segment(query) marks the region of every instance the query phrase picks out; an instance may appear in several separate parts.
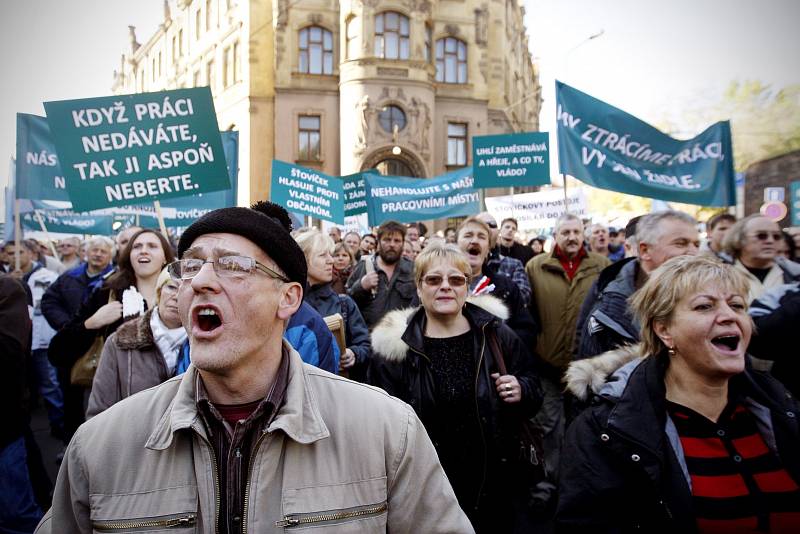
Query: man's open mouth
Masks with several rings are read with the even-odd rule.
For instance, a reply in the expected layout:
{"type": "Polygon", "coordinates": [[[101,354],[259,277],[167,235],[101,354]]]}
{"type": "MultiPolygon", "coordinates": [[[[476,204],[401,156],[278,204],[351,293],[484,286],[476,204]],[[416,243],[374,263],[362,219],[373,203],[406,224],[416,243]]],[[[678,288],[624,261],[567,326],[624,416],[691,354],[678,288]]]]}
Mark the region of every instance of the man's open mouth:
{"type": "Polygon", "coordinates": [[[475,255],[477,256],[481,254],[482,252],[480,245],[469,245],[467,248],[466,252],[471,255],[475,255]]]}
{"type": "Polygon", "coordinates": [[[222,325],[222,317],[216,309],[206,306],[200,306],[196,308],[194,315],[194,323],[202,332],[210,332],[216,329],[222,325]]]}
{"type": "Polygon", "coordinates": [[[724,336],[719,336],[712,339],[711,343],[722,350],[730,351],[734,351],[739,346],[740,336],[736,335],[726,335],[724,336]]]}

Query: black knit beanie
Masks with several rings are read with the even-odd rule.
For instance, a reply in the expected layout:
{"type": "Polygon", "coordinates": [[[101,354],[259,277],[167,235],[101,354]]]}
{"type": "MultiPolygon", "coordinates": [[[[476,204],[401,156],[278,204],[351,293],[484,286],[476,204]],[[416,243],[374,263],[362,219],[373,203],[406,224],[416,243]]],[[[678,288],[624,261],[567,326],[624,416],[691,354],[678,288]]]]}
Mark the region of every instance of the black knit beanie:
{"type": "Polygon", "coordinates": [[[307,266],[304,254],[290,233],[292,229],[291,219],[284,208],[271,202],[261,201],[248,208],[242,207],[233,207],[217,209],[204,215],[191,224],[181,236],[178,245],[178,258],[182,257],[184,253],[198,237],[211,233],[227,233],[239,235],[250,240],[264,251],[286,275],[290,281],[297,282],[305,287],[307,276],[307,266]]]}

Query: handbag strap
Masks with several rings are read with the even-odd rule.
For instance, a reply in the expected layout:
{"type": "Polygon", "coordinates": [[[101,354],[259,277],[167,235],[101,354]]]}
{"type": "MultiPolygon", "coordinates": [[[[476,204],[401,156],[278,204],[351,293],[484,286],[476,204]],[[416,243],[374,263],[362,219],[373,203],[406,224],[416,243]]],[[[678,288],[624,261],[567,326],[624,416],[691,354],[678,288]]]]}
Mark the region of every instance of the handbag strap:
{"type": "Polygon", "coordinates": [[[507,375],[508,373],[495,331],[494,329],[490,329],[488,334],[488,338],[491,350],[494,353],[498,369],[501,375],[507,375]]]}

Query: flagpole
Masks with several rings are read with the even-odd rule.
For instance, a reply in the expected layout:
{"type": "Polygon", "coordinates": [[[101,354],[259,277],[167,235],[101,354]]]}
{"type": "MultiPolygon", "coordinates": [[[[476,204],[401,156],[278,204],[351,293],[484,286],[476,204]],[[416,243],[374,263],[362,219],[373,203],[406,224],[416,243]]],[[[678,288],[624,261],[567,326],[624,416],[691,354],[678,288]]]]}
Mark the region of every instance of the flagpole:
{"type": "Polygon", "coordinates": [[[164,237],[169,241],[169,237],[164,220],[161,208],[160,201],[155,199],[153,202],[155,208],[159,226],[161,232],[164,237]]]}
{"type": "Polygon", "coordinates": [[[21,236],[20,207],[20,200],[16,198],[14,203],[15,239],[15,270],[19,271],[20,267],[20,246],[21,236]]]}
{"type": "Polygon", "coordinates": [[[38,221],[48,243],[52,253],[54,257],[58,259],[58,255],[54,245],[49,235],[49,233],[45,224],[43,218],[41,214],[38,210],[35,210],[35,215],[38,221]]]}
{"type": "Polygon", "coordinates": [[[568,213],[568,199],[567,182],[567,178],[566,174],[562,174],[563,183],[564,203],[564,214],[568,213]]]}

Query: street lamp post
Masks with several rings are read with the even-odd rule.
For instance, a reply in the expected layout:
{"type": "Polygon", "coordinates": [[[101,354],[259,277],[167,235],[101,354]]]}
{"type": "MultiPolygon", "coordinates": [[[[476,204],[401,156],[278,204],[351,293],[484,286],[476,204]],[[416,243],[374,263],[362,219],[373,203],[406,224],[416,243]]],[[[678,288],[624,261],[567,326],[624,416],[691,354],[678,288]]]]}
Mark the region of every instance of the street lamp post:
{"type": "MultiPolygon", "coordinates": [[[[567,51],[564,57],[564,63],[565,65],[564,70],[565,78],[569,79],[569,59],[571,54],[576,50],[587,43],[604,35],[604,29],[601,28],[599,31],[587,37],[567,51]]],[[[568,188],[567,175],[562,173],[564,200],[564,213],[567,213],[568,209],[568,188]]]]}

